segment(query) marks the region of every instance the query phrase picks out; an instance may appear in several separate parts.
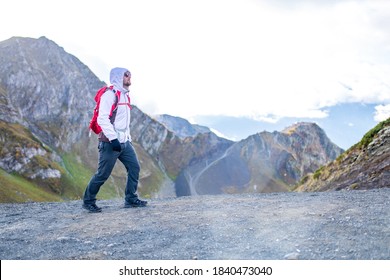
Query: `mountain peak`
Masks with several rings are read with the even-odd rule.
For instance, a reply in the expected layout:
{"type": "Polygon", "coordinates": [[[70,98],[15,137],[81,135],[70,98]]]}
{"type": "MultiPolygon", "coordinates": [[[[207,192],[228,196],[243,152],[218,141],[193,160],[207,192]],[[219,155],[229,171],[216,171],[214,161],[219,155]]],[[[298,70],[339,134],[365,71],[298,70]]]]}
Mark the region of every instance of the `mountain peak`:
{"type": "Polygon", "coordinates": [[[82,63],[74,56],[66,52],[54,42],[42,36],[38,39],[17,37],[13,37],[0,43],[0,87],[4,89],[4,110],[0,110],[0,119],[8,122],[21,123],[30,129],[37,137],[53,147],[69,150],[70,146],[82,136],[82,129],[89,121],[91,110],[94,106],[93,95],[102,84],[96,76],[82,63]]]}
{"type": "Polygon", "coordinates": [[[290,126],[289,126],[280,132],[291,135],[292,134],[298,132],[310,130],[317,131],[323,131],[316,123],[308,122],[298,122],[294,124],[290,126]]]}
{"type": "Polygon", "coordinates": [[[156,115],[155,118],[158,122],[162,123],[168,130],[175,132],[175,134],[179,137],[183,139],[187,137],[194,137],[198,134],[209,133],[211,133],[211,130],[207,127],[194,124],[192,124],[187,120],[179,117],[175,117],[167,114],[162,114],[160,115],[156,115]]]}
{"type": "Polygon", "coordinates": [[[16,47],[23,48],[21,49],[27,50],[36,48],[47,47],[58,48],[62,50],[64,49],[60,47],[53,41],[44,36],[39,37],[38,39],[27,37],[14,36],[4,41],[0,42],[0,46],[2,45],[7,46],[5,45],[10,45],[16,47]]]}

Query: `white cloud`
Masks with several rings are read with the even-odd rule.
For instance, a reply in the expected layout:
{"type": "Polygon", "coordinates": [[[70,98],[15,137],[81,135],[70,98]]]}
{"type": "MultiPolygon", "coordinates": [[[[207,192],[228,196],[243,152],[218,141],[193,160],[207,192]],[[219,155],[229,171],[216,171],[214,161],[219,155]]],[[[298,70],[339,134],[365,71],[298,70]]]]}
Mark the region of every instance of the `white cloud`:
{"type": "Polygon", "coordinates": [[[379,105],[375,107],[376,110],[374,119],[379,122],[383,121],[389,118],[390,118],[390,104],[386,104],[388,105],[379,105]]]}
{"type": "Polygon", "coordinates": [[[211,131],[219,137],[233,141],[237,141],[237,139],[229,137],[225,135],[219,131],[213,128],[210,128],[211,131]]]}
{"type": "Polygon", "coordinates": [[[130,67],[133,75],[132,99],[142,109],[150,114],[165,113],[186,118],[197,115],[218,115],[243,116],[272,121],[284,116],[323,118],[329,114],[321,108],[345,102],[379,103],[386,104],[390,102],[389,78],[390,74],[390,1],[293,1],[252,1],[214,0],[182,1],[178,0],[154,1],[113,0],[109,4],[102,0],[93,2],[71,0],[63,2],[16,0],[7,2],[0,24],[7,27],[0,36],[0,41],[15,35],[38,37],[43,35],[54,41],[85,63],[102,79],[106,81],[110,68],[116,66],[130,67]],[[18,21],[14,20],[17,13],[18,21]]]}

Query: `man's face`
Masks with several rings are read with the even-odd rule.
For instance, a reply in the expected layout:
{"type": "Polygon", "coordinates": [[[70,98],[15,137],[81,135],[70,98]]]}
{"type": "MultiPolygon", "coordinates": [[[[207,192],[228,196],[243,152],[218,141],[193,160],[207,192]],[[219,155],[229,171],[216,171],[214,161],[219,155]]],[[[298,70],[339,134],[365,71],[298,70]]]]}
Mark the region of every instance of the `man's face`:
{"type": "Polygon", "coordinates": [[[124,75],[123,80],[123,84],[125,87],[129,87],[131,84],[131,73],[129,72],[125,72],[124,75]]]}

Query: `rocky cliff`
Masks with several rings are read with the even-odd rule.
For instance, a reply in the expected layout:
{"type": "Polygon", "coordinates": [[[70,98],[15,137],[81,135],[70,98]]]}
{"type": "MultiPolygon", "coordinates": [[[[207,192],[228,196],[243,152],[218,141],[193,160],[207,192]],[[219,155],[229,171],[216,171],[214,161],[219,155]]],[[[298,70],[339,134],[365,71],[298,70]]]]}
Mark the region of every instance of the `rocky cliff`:
{"type": "Polygon", "coordinates": [[[377,188],[390,187],[390,118],[385,121],[380,123],[366,134],[361,141],[327,165],[322,167],[314,172],[303,178],[301,183],[297,190],[302,191],[321,191],[351,189],[373,189],[377,188]]]}
{"type": "Polygon", "coordinates": [[[12,177],[2,180],[1,200],[22,201],[30,197],[24,187],[15,187],[30,184],[39,186],[38,190],[47,187],[51,195],[61,195],[65,193],[65,186],[71,187],[64,180],[71,181],[71,175],[66,179],[68,172],[60,155],[72,152],[72,146],[79,141],[86,133],[85,128],[88,122],[89,110],[93,104],[91,100],[93,92],[97,90],[102,84],[90,70],[75,57],[67,53],[53,42],[43,37],[38,39],[22,38],[15,37],[0,43],[0,122],[2,129],[0,142],[1,148],[0,167],[8,173],[19,174],[18,184],[12,177]],[[19,182],[23,177],[27,181],[19,182]]]}
{"type": "Polygon", "coordinates": [[[81,138],[90,117],[90,108],[94,106],[93,95],[103,84],[88,68],[75,57],[69,54],[53,42],[44,37],[38,39],[20,38],[13,38],[0,43],[0,83],[2,90],[2,106],[0,112],[0,119],[12,123],[19,123],[26,127],[48,145],[66,151],[70,151],[72,145],[81,138]]]}

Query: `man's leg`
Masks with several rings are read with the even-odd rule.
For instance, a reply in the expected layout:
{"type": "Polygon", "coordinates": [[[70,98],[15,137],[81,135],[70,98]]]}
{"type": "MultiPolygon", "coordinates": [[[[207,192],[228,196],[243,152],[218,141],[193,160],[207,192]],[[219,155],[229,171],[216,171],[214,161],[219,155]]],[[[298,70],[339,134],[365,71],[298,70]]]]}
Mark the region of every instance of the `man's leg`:
{"type": "Polygon", "coordinates": [[[137,201],[138,197],[137,192],[140,168],[139,162],[136,154],[134,148],[129,141],[124,144],[122,144],[123,150],[120,156],[119,155],[119,160],[123,163],[127,171],[127,180],[125,192],[125,199],[126,203],[133,203],[137,201]]]}
{"type": "Polygon", "coordinates": [[[119,153],[112,150],[112,146],[106,142],[100,142],[98,147],[99,149],[99,154],[98,169],[96,173],[92,177],[85,191],[84,198],[84,204],[89,205],[95,204],[96,200],[96,196],[100,189],[100,188],[109,177],[115,165],[117,159],[119,155],[119,153]]]}

